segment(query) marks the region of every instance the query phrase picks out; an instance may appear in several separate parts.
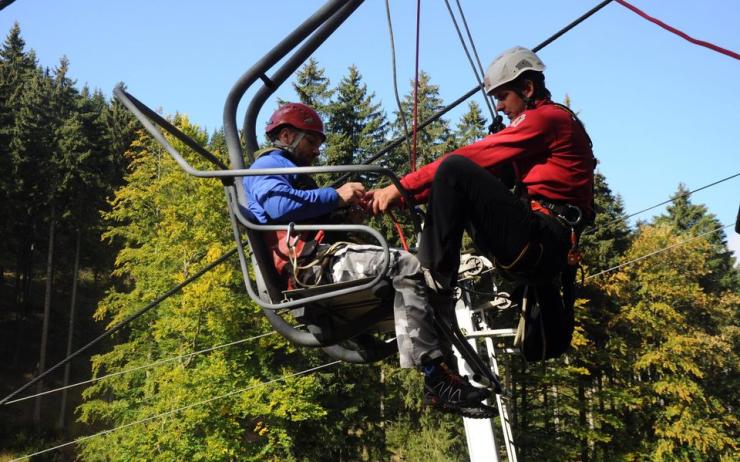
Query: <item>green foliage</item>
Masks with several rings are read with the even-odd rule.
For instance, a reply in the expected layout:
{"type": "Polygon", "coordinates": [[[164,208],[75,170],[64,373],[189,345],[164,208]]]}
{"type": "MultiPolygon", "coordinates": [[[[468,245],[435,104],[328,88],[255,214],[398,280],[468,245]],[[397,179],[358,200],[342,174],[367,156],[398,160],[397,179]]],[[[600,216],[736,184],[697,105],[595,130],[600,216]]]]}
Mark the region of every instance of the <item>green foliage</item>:
{"type": "MultiPolygon", "coordinates": [[[[115,427],[221,396],[226,397],[135,425],[83,443],[82,456],[87,460],[177,459],[198,460],[231,459],[248,460],[290,460],[294,437],[285,430],[287,423],[319,418],[325,412],[312,400],[318,389],[315,376],[293,378],[277,386],[265,386],[261,383],[292,372],[291,349],[276,336],[239,347],[227,349],[100,381],[85,391],[86,402],[79,408],[80,420],[86,423],[115,427]]],[[[232,244],[221,188],[217,182],[196,181],[186,176],[155,143],[141,133],[129,153],[130,168],[125,185],[117,191],[106,219],[111,224],[104,238],[119,242],[122,248],[117,257],[115,274],[125,282],[121,289],[111,290],[95,315],[115,324],[228,250],[232,244]]],[[[125,337],[120,339],[113,350],[92,359],[95,374],[115,372],[264,332],[267,325],[256,306],[242,293],[239,269],[234,263],[217,267],[132,325],[125,337]]],[[[189,124],[185,117],[175,116],[174,124],[202,144],[208,143],[205,133],[189,124]]],[[[179,150],[188,151],[179,142],[173,142],[179,150]]]]}
{"type": "MultiPolygon", "coordinates": [[[[697,240],[625,266],[618,272],[589,281],[576,305],[576,329],[571,350],[565,357],[549,362],[546,367],[531,365],[522,370],[515,364],[507,368],[513,375],[514,433],[523,458],[538,460],[730,460],[737,451],[738,355],[737,319],[738,295],[732,292],[716,292],[704,283],[709,275],[715,275],[713,263],[718,253],[712,238],[697,240]]],[[[662,217],[657,226],[643,226],[633,238],[625,222],[620,199],[612,195],[603,177],[597,175],[596,190],[597,220],[594,231],[585,233],[582,243],[587,251],[585,261],[590,273],[678,244],[698,232],[688,233],[662,217]]],[[[717,225],[711,223],[706,229],[715,229],[717,225]]]]}
{"type": "MultiPolygon", "coordinates": [[[[328,134],[325,151],[325,160],[328,165],[348,165],[359,164],[379,150],[384,143],[387,130],[387,123],[380,104],[374,102],[375,97],[374,93],[368,93],[367,87],[362,81],[362,76],[355,66],[350,66],[348,74],[342,79],[334,92],[335,98],[328,107],[329,115],[326,125],[326,129],[328,134]]],[[[335,174],[327,177],[323,182],[328,183],[341,175],[335,174]]]]}
{"type": "MultiPolygon", "coordinates": [[[[440,118],[417,133],[417,145],[416,152],[417,166],[425,165],[451,150],[454,144],[454,138],[449,126],[449,121],[440,118]]],[[[444,107],[444,103],[439,94],[439,87],[431,83],[431,77],[426,72],[420,71],[419,76],[417,95],[417,117],[419,124],[436,113],[444,107]]],[[[403,149],[399,148],[386,158],[383,164],[394,170],[400,176],[410,171],[408,153],[403,149]]],[[[401,107],[410,125],[414,116],[414,82],[411,82],[410,93],[402,98],[401,107]]],[[[400,136],[404,134],[402,120],[398,111],[394,111],[395,120],[392,124],[395,136],[400,136]]]]}
{"type": "Polygon", "coordinates": [[[596,217],[592,227],[587,227],[581,238],[581,245],[586,249],[584,265],[590,272],[594,272],[615,266],[626,250],[630,242],[630,232],[625,216],[624,207],[621,197],[613,194],[607,183],[606,178],[601,174],[597,172],[594,179],[594,201],[596,217]]]}
{"type": "MultiPolygon", "coordinates": [[[[6,371],[14,377],[26,377],[38,373],[42,356],[58,361],[67,343],[67,327],[71,293],[75,291],[77,312],[72,347],[77,348],[81,339],[93,338],[98,333],[86,309],[95,304],[108,280],[99,276],[107,273],[112,261],[109,257],[114,249],[100,242],[101,222],[99,210],[106,207],[106,197],[120,181],[125,164],[120,151],[112,150],[109,141],[112,131],[105,118],[110,106],[100,91],[78,90],[74,81],[69,78],[70,64],[64,56],[53,69],[38,67],[34,51],[26,51],[19,24],[14,24],[0,51],[0,201],[4,204],[0,209],[0,292],[4,312],[0,350],[11,352],[6,371]],[[48,287],[50,304],[41,320],[37,315],[44,295],[43,286],[48,287]],[[37,332],[43,330],[42,323],[51,326],[42,344],[48,343],[47,352],[40,351],[37,332]],[[75,245],[78,235],[81,240],[81,268],[75,268],[75,245]],[[54,258],[47,272],[38,267],[47,259],[40,256],[52,252],[54,258]],[[49,229],[55,229],[54,238],[50,238],[49,229]]],[[[40,438],[50,439],[52,422],[56,421],[58,402],[44,396],[42,419],[31,428],[24,415],[22,406],[11,432],[4,432],[1,445],[26,431],[32,432],[40,438]]],[[[72,380],[80,379],[85,369],[79,363],[72,370],[72,380]]],[[[71,436],[68,427],[63,434],[54,434],[55,442],[71,436]]],[[[117,127],[115,134],[123,139],[128,136],[124,127],[117,127]]],[[[8,381],[5,392],[10,392],[15,383],[8,381]]],[[[46,385],[63,385],[52,378],[46,385]]],[[[68,399],[75,401],[77,397],[74,391],[68,399]]],[[[69,419],[60,419],[60,424],[67,425],[69,419]]]]}
{"type": "Polygon", "coordinates": [[[322,117],[325,121],[329,111],[328,107],[334,92],[330,87],[330,81],[325,75],[324,69],[319,67],[318,63],[314,58],[310,58],[308,62],[298,71],[293,87],[297,94],[301,102],[315,109],[322,117]]]}
{"type": "MultiPolygon", "coordinates": [[[[25,81],[36,71],[36,62],[34,54],[25,52],[25,43],[20,35],[20,26],[16,23],[11,30],[0,51],[0,200],[7,204],[12,204],[11,197],[15,196],[15,188],[13,174],[14,163],[11,157],[10,146],[14,136],[16,120],[21,103],[21,97],[25,81]]],[[[11,218],[15,211],[8,207],[3,207],[0,212],[0,226],[4,235],[8,235],[12,232],[10,228],[11,218]]],[[[5,239],[4,245],[8,246],[9,242],[5,239]]]]}
{"type": "Polygon", "coordinates": [[[474,101],[468,102],[468,111],[462,117],[457,127],[456,139],[457,147],[468,145],[483,138],[488,134],[487,127],[487,120],[483,115],[480,106],[474,101]]]}
{"type": "Polygon", "coordinates": [[[416,370],[400,369],[392,365],[385,365],[386,391],[384,395],[384,402],[388,422],[385,434],[387,451],[394,458],[390,460],[405,461],[429,460],[438,461],[458,461],[467,460],[467,451],[461,418],[437,412],[421,406],[421,391],[423,387],[423,378],[416,370]]]}
{"type": "MultiPolygon", "coordinates": [[[[722,226],[716,216],[708,212],[706,206],[692,203],[688,195],[689,191],[683,184],[679,184],[677,191],[672,197],[673,201],[667,208],[667,214],[657,218],[656,223],[667,223],[672,225],[680,232],[685,233],[688,237],[716,230],[722,226]]],[[[735,258],[727,247],[727,241],[724,229],[708,235],[707,238],[711,244],[709,266],[709,272],[701,281],[702,286],[711,292],[716,293],[726,290],[735,291],[740,290],[740,271],[736,266],[735,258]]]]}
{"type": "MultiPolygon", "coordinates": [[[[628,430],[653,436],[639,440],[632,437],[632,445],[621,449],[627,458],[647,457],[654,460],[716,460],[737,453],[738,419],[735,409],[737,394],[725,394],[726,388],[716,388],[717,377],[737,379],[738,357],[735,338],[727,329],[735,320],[739,297],[735,294],[712,295],[701,286],[701,279],[710,272],[711,242],[705,239],[691,242],[630,265],[611,277],[607,286],[610,294],[620,299],[622,308],[610,327],[617,332],[607,347],[611,351],[614,370],[612,387],[624,390],[633,399],[615,404],[614,410],[634,428],[628,430]]],[[[652,227],[644,226],[625,257],[631,259],[683,241],[677,229],[666,224],[652,227]]]]}
{"type": "MultiPolygon", "coordinates": [[[[415,166],[420,167],[435,160],[455,147],[455,138],[447,120],[440,118],[416,134],[416,159],[415,166]]],[[[432,84],[430,76],[426,72],[420,71],[417,95],[418,124],[422,122],[436,113],[445,106],[443,101],[439,94],[439,87],[432,84]]],[[[395,220],[387,215],[372,219],[372,225],[379,229],[389,240],[391,244],[400,247],[401,244],[393,221],[397,221],[402,228],[410,246],[416,245],[414,232],[408,212],[399,211],[395,216],[395,220]]],[[[407,144],[401,144],[378,161],[379,164],[394,171],[400,177],[411,171],[412,155],[407,149],[407,144]]],[[[411,82],[410,93],[404,96],[401,102],[401,107],[411,131],[412,127],[414,104],[414,82],[411,82]]],[[[401,115],[398,111],[394,111],[394,119],[391,125],[394,137],[404,136],[404,127],[401,115]]],[[[378,185],[372,187],[387,185],[388,181],[383,178],[378,185]]]]}

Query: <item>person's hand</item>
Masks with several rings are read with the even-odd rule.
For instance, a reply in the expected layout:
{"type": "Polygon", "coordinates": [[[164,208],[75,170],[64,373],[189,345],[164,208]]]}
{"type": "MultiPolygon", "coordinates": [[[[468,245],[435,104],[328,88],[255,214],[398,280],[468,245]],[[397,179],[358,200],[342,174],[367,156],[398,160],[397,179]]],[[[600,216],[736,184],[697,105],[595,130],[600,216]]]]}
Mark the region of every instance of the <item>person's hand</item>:
{"type": "Polygon", "coordinates": [[[384,188],[377,190],[372,190],[364,197],[369,198],[373,214],[384,213],[399,201],[401,194],[394,184],[392,184],[384,188]]]}
{"type": "Polygon", "coordinates": [[[365,189],[361,182],[349,182],[336,189],[336,191],[339,196],[339,206],[342,207],[357,203],[365,197],[365,189]]]}

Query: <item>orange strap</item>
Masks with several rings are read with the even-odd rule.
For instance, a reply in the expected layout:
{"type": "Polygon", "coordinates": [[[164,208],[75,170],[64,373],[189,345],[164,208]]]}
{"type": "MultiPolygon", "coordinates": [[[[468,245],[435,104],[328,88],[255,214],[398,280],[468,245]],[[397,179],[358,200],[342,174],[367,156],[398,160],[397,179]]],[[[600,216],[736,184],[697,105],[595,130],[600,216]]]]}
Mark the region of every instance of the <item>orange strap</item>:
{"type": "Polygon", "coordinates": [[[402,229],[400,225],[391,211],[389,209],[388,213],[390,217],[393,222],[404,250],[408,252],[409,248],[402,229]]]}

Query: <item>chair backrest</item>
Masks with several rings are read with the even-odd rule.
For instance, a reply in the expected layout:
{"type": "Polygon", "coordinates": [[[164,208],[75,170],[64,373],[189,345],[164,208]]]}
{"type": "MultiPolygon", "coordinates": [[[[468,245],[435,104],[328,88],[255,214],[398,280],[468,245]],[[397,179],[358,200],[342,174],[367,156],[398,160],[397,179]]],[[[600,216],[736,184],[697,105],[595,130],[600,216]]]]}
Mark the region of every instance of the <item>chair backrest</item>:
{"type": "MultiPolygon", "coordinates": [[[[282,293],[285,289],[285,284],[275,268],[273,264],[273,258],[270,250],[265,243],[262,233],[248,228],[243,228],[246,232],[247,241],[249,246],[252,251],[252,260],[260,296],[265,295],[269,297],[268,302],[276,303],[283,299],[282,293]]],[[[244,217],[253,223],[257,223],[256,219],[247,207],[233,203],[233,207],[239,207],[244,217]]]]}

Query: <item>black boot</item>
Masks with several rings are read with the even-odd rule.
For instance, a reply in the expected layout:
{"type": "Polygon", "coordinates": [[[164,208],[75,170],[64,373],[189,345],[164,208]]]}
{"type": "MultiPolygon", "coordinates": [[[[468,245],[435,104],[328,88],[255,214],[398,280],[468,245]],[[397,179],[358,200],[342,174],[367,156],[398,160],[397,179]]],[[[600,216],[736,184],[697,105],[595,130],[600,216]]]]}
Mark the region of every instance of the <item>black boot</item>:
{"type": "Polygon", "coordinates": [[[428,366],[424,367],[425,379],[425,393],[424,400],[425,404],[435,407],[480,405],[479,404],[490,396],[489,390],[478,388],[471,385],[468,380],[462,377],[452,369],[443,361],[439,361],[428,366]]]}

